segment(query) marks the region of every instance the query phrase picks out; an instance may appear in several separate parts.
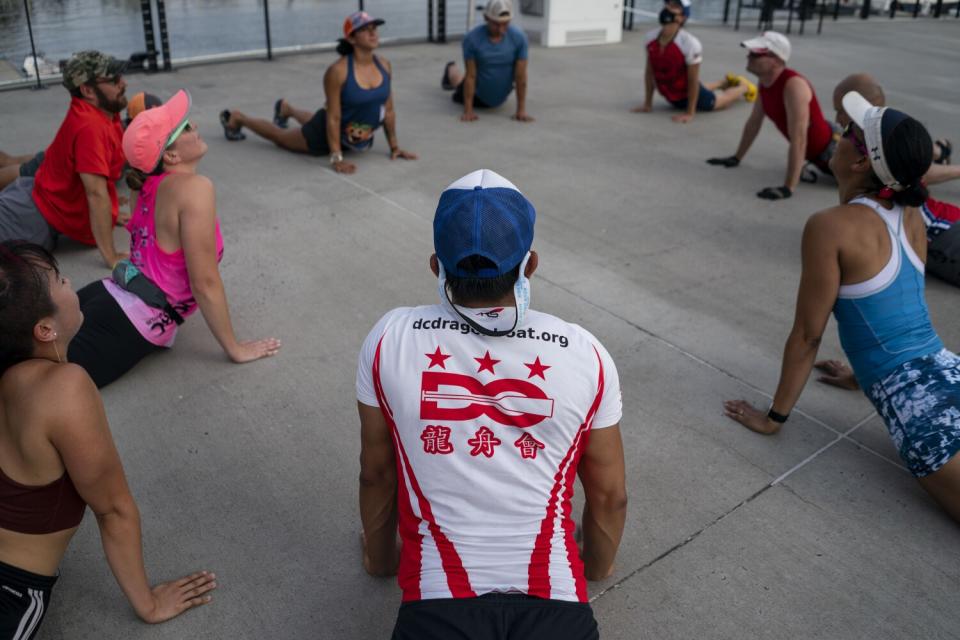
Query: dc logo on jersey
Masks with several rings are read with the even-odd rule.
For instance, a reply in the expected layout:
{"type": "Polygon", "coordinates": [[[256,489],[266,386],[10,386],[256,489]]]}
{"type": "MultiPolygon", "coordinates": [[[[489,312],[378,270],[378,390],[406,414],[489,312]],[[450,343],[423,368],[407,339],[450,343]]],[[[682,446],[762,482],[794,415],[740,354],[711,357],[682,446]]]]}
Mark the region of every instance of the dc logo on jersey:
{"type": "Polygon", "coordinates": [[[518,379],[498,379],[485,384],[469,375],[437,371],[427,371],[422,373],[420,418],[424,420],[469,421],[485,416],[501,424],[527,428],[553,416],[554,400],[550,398],[537,386],[527,381],[518,379]]]}
{"type": "Polygon", "coordinates": [[[499,318],[501,312],[503,312],[504,308],[494,308],[487,311],[482,311],[475,314],[479,317],[482,317],[494,319],[499,318]]]}

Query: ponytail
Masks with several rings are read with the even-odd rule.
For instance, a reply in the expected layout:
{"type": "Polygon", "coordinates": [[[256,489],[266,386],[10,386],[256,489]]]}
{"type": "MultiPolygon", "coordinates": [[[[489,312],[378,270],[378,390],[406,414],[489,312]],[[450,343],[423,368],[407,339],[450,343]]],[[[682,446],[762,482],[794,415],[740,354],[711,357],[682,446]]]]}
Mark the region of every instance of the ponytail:
{"type": "Polygon", "coordinates": [[[901,190],[893,192],[892,201],[897,205],[913,207],[920,207],[929,197],[929,192],[924,183],[918,180],[915,184],[901,190]]]}
{"type": "Polygon", "coordinates": [[[929,192],[922,180],[932,163],[933,155],[933,145],[931,137],[923,125],[915,119],[909,117],[897,124],[884,141],[884,154],[891,174],[903,186],[902,190],[892,192],[891,199],[896,205],[918,207],[929,198],[929,192]]]}
{"type": "Polygon", "coordinates": [[[133,191],[141,191],[148,176],[154,176],[161,175],[164,170],[164,166],[162,160],[153,171],[148,174],[138,169],[129,166],[126,175],[126,185],[133,191]]]}
{"type": "Polygon", "coordinates": [[[342,56],[346,56],[352,54],[354,51],[354,47],[352,43],[348,40],[344,38],[340,38],[337,45],[336,50],[337,53],[342,56]]]}

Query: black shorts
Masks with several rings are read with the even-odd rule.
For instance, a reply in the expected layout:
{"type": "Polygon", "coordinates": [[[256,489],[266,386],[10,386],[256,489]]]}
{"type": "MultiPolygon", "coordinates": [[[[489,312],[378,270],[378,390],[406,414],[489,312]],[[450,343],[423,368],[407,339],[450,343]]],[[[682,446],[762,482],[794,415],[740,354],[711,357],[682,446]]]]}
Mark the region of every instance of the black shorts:
{"type": "MultiPolygon", "coordinates": [[[[463,82],[461,82],[455,89],[452,96],[452,100],[456,103],[460,104],[464,104],[464,95],[463,82]]],[[[476,108],[491,108],[491,106],[486,103],[475,94],[473,101],[473,106],[476,108]]]]}
{"type": "Polygon", "coordinates": [[[599,630],[590,605],[585,603],[541,599],[521,594],[501,594],[491,593],[474,598],[421,600],[401,604],[391,640],[504,640],[516,638],[526,640],[599,640],[599,630]]]}
{"type": "Polygon", "coordinates": [[[84,318],[81,328],[68,347],[68,361],[79,365],[85,369],[99,389],[116,380],[149,354],[164,349],[146,340],[129,320],[120,306],[104,286],[102,281],[98,280],[77,291],[84,318]]]}
{"type": "Polygon", "coordinates": [[[49,607],[52,589],[57,580],[57,576],[43,576],[0,562],[0,637],[4,640],[29,640],[34,637],[49,607]]]}
{"type": "Polygon", "coordinates": [[[40,151],[30,160],[20,165],[19,172],[19,177],[34,177],[42,162],[45,154],[45,151],[40,151]]]}
{"type": "Polygon", "coordinates": [[[319,109],[308,122],[301,127],[301,132],[306,142],[308,148],[311,154],[317,156],[325,156],[330,154],[330,150],[327,139],[326,124],[326,113],[325,109],[319,109]]]}

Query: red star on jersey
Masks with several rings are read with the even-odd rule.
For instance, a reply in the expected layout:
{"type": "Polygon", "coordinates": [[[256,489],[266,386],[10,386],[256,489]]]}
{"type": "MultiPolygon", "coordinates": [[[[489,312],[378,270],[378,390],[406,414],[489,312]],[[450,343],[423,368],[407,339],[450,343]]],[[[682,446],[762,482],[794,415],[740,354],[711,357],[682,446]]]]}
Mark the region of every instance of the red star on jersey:
{"type": "Polygon", "coordinates": [[[478,374],[479,373],[486,370],[495,375],[494,367],[497,363],[501,362],[500,360],[492,359],[488,350],[482,358],[474,358],[479,364],[478,374]]]}
{"type": "Polygon", "coordinates": [[[528,379],[536,375],[545,380],[544,372],[552,366],[549,365],[545,365],[541,363],[539,357],[537,357],[534,363],[524,363],[524,365],[530,369],[530,374],[528,375],[528,379]]]}
{"type": "Polygon", "coordinates": [[[428,369],[436,365],[445,370],[445,360],[452,356],[442,354],[439,345],[434,353],[428,353],[424,354],[430,359],[430,363],[428,369]]]}

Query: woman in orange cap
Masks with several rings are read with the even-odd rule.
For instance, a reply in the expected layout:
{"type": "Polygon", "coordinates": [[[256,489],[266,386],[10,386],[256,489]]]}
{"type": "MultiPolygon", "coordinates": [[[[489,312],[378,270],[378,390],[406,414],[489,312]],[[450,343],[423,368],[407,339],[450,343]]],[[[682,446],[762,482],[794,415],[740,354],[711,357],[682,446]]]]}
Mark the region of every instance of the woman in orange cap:
{"type": "Polygon", "coordinates": [[[391,158],[417,159],[417,155],[400,148],[397,141],[396,121],[391,84],[391,65],[384,57],[373,54],[379,45],[377,29],[384,21],[359,10],[346,18],[337,51],[342,57],[329,67],[324,77],[325,107],[314,113],[294,107],[281,98],[275,102],[273,122],[250,117],[236,110],[223,110],[220,115],[225,137],[232,141],[245,139],[242,129],[246,127],[280,147],[295,152],[328,157],[333,169],[341,173],[354,173],[356,166],[343,158],[346,151],[363,151],[372,147],[376,130],[382,125],[385,131],[391,158]],[[292,117],[303,126],[296,129],[287,129],[287,121],[292,117]]]}

